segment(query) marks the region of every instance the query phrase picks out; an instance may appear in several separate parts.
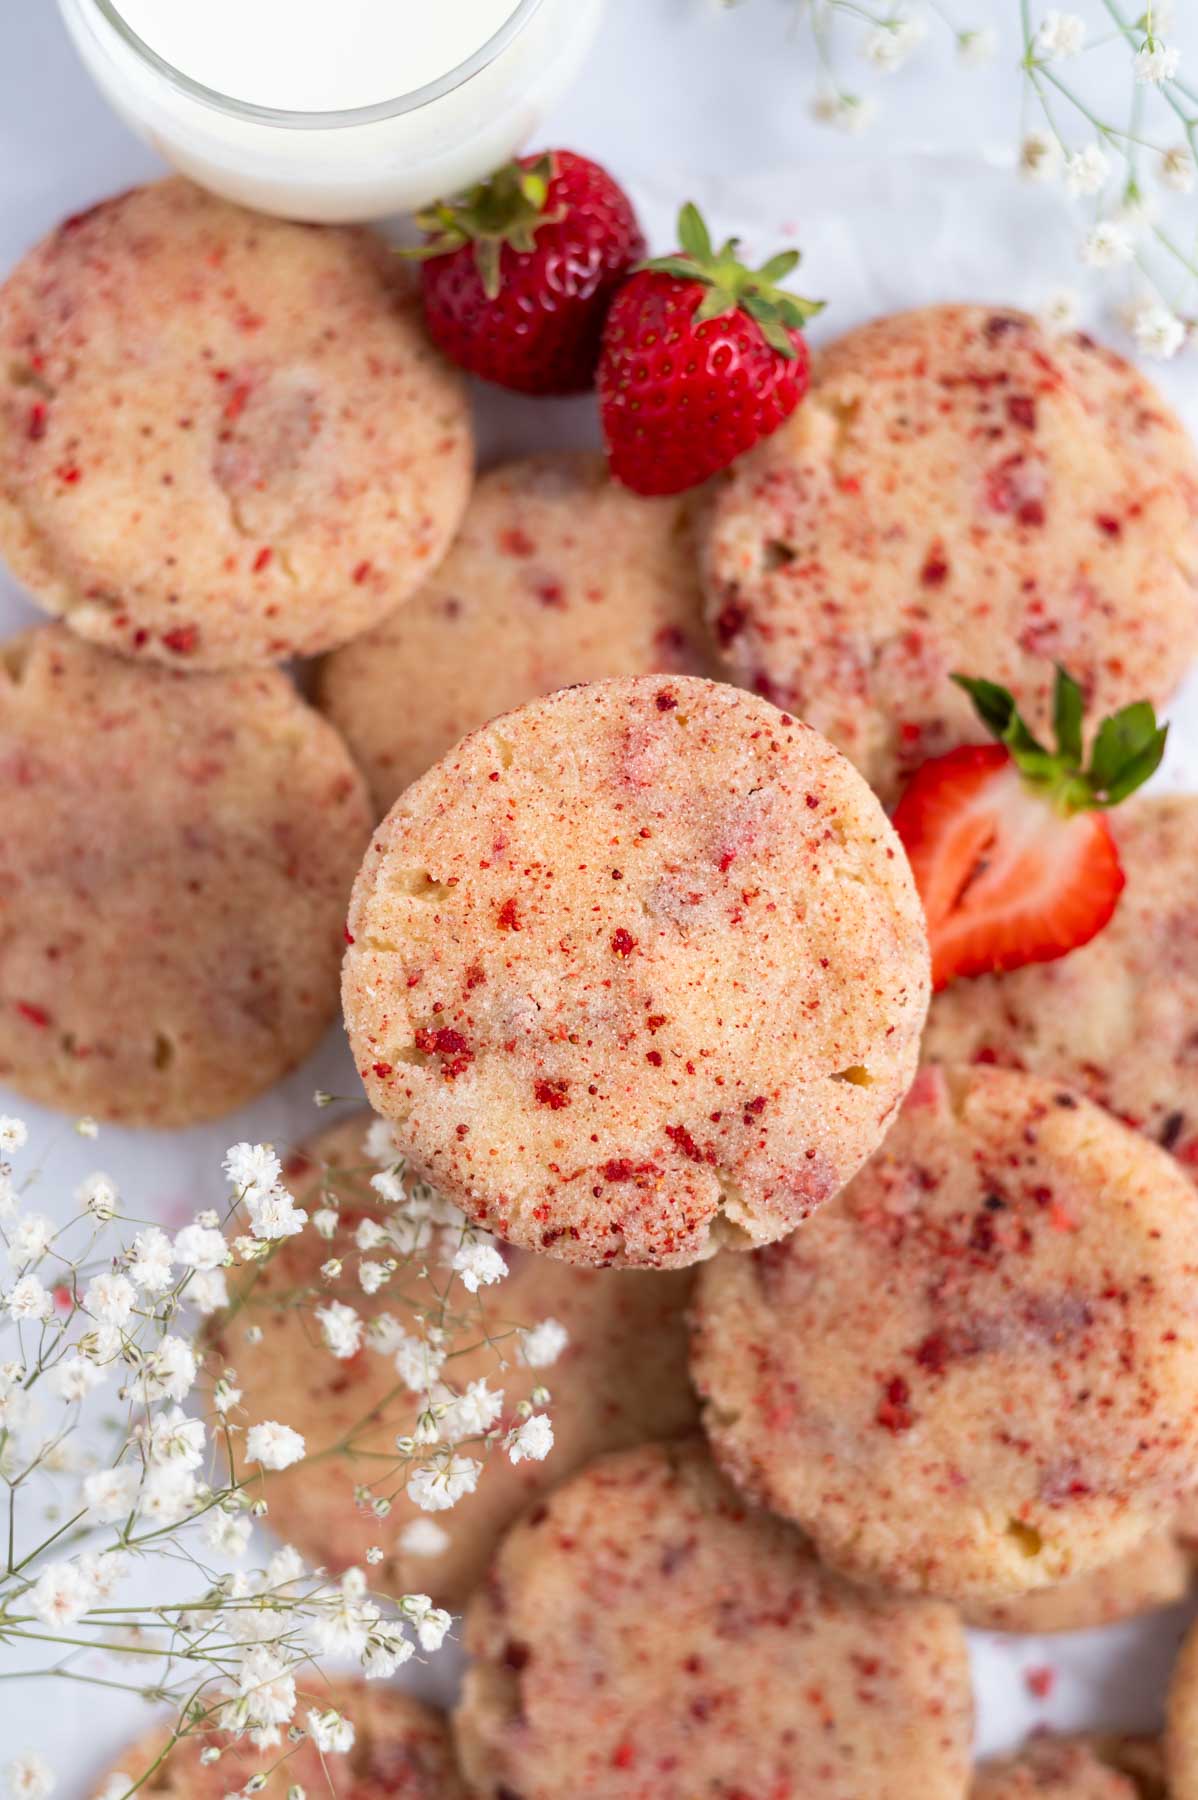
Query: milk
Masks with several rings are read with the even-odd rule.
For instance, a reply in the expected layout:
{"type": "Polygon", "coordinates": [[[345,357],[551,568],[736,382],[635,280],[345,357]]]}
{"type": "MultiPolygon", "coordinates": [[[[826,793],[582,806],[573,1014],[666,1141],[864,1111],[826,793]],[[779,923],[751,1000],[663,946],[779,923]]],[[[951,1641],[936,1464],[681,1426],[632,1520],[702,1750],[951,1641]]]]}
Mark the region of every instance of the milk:
{"type": "Polygon", "coordinates": [[[505,161],[532,136],[545,113],[580,66],[598,22],[602,0],[58,0],[70,33],[99,86],[122,117],[174,165],[200,183],[242,203],[293,218],[320,221],[374,218],[417,207],[469,184],[505,161]]]}

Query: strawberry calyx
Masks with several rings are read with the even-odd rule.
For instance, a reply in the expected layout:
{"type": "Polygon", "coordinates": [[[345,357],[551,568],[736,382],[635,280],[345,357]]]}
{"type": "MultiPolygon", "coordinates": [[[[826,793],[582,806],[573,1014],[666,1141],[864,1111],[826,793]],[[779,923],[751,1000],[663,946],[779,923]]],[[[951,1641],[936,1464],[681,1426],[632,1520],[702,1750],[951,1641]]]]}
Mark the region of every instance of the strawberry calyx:
{"type": "Polygon", "coordinates": [[[552,154],[547,153],[528,165],[513,160],[457,197],[434,202],[416,215],[416,224],[427,234],[425,243],[405,250],[403,254],[419,261],[454,253],[470,243],[486,297],[496,299],[501,287],[501,250],[506,243],[519,253],[531,253],[536,247],[536,232],[544,226],[558,222],[566,215],[563,207],[548,209],[548,192],[555,172],[552,154]]]}
{"type": "Polygon", "coordinates": [[[788,361],[799,354],[788,332],[800,330],[826,303],[807,300],[778,285],[798,266],[802,256],[795,250],[780,252],[754,271],[738,259],[739,238],[730,238],[717,250],[698,207],[688,202],[680,210],[677,227],[680,251],[639,264],[637,271],[664,273],[699,284],[707,290],[695,308],[694,323],[699,324],[739,310],[756,322],[769,345],[788,361]]]}
{"type": "Polygon", "coordinates": [[[969,695],[982,722],[1007,751],[1027,784],[1065,818],[1081,812],[1114,808],[1148,780],[1162,761],[1169,728],[1158,724],[1153,706],[1147,701],[1136,701],[1103,719],[1093,737],[1088,764],[1085,760],[1083,725],[1084,702],[1081,688],[1062,666],[1057,665],[1053,701],[1053,728],[1057,746],[1050,750],[1035,737],[1022,718],[1013,695],[1003,687],[987,680],[954,674],[951,679],[969,695]]]}

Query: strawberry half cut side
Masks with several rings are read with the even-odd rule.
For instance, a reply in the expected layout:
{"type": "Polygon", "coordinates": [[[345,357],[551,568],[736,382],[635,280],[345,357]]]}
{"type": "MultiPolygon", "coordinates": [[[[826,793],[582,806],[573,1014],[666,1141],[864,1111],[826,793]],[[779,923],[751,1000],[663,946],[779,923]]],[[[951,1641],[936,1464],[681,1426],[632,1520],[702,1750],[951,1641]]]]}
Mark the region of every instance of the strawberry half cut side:
{"type": "Polygon", "coordinates": [[[1056,749],[1047,749],[1027,729],[1009,692],[991,683],[957,676],[998,743],[964,747],[927,762],[916,772],[896,810],[894,822],[908,854],[927,919],[936,990],[958,978],[1002,971],[1062,957],[1095,937],[1113,915],[1126,879],[1105,813],[1146,781],[1159,765],[1167,737],[1148,702],[1139,702],[1104,720],[1095,735],[1089,765],[1083,765],[1082,692],[1064,670],[1058,668],[1054,704],[1056,749]]]}

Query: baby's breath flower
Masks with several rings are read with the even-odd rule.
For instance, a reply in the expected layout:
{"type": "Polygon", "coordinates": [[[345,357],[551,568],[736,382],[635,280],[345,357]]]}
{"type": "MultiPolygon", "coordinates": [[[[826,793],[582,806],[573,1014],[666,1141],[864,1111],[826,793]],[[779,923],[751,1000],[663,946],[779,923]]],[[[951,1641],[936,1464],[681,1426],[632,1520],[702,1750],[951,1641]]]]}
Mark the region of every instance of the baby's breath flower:
{"type": "Polygon", "coordinates": [[[51,1769],[41,1756],[29,1750],[17,1756],[6,1765],[4,1771],[8,1794],[15,1800],[46,1800],[57,1784],[51,1769]]]}
{"type": "Polygon", "coordinates": [[[3,1301],[13,1319],[44,1322],[51,1317],[53,1310],[53,1300],[50,1293],[35,1275],[26,1274],[4,1293],[3,1301]]]}
{"type": "Polygon", "coordinates": [[[93,1603],[111,1599],[119,1584],[129,1572],[129,1559],[123,1552],[86,1552],[76,1558],[82,1577],[90,1584],[93,1596],[93,1603]]]}
{"type": "Polygon", "coordinates": [[[137,1234],[134,1240],[131,1259],[128,1265],[128,1275],[133,1284],[151,1294],[163,1292],[171,1285],[173,1261],[170,1242],[160,1228],[152,1227],[137,1234]]]}
{"type": "Polygon", "coordinates": [[[229,1299],[226,1277],[221,1269],[195,1271],[188,1282],[185,1298],[201,1315],[207,1316],[225,1307],[229,1299]]]}
{"type": "Polygon", "coordinates": [[[19,1272],[39,1261],[48,1251],[56,1235],[57,1228],[52,1220],[42,1215],[29,1213],[22,1216],[10,1232],[7,1252],[9,1264],[19,1272]]]}
{"type": "Polygon", "coordinates": [[[433,1512],[451,1509],[464,1495],[474,1492],[482,1466],[475,1460],[453,1454],[436,1462],[417,1467],[409,1476],[406,1486],[408,1498],[423,1511],[433,1512]]]}
{"type": "Polygon", "coordinates": [[[223,1233],[214,1227],[202,1224],[197,1220],[176,1234],[174,1246],[174,1258],[179,1264],[201,1272],[209,1272],[220,1268],[226,1262],[229,1252],[223,1233]]]}
{"type": "Polygon", "coordinates": [[[389,1678],[414,1654],[414,1647],[397,1624],[381,1623],[373,1628],[361,1658],[363,1675],[369,1680],[389,1678]]]}
{"type": "Polygon", "coordinates": [[[1110,161],[1098,144],[1092,143],[1080,151],[1070,155],[1065,163],[1065,185],[1068,192],[1076,197],[1091,196],[1100,192],[1107,182],[1110,172],[1110,161]]]}
{"type": "Polygon", "coordinates": [[[904,12],[895,14],[867,33],[862,43],[862,54],[877,68],[886,74],[900,68],[923,41],[927,34],[928,22],[922,14],[904,12]]]}
{"type": "Polygon", "coordinates": [[[365,1294],[372,1295],[378,1292],[390,1278],[391,1272],[383,1263],[371,1260],[364,1260],[359,1264],[358,1275],[360,1284],[365,1294]]]}
{"type": "Polygon", "coordinates": [[[240,1403],[242,1396],[241,1390],[234,1385],[230,1378],[231,1372],[226,1372],[215,1384],[212,1397],[214,1409],[223,1417],[240,1403]]]}
{"type": "Polygon", "coordinates": [[[276,1650],[262,1645],[252,1645],[245,1650],[235,1685],[230,1686],[231,1701],[222,1710],[221,1723],[227,1729],[240,1730],[248,1727],[280,1725],[289,1722],[295,1712],[296,1702],[295,1679],[283,1658],[276,1650]]]}
{"type": "Polygon", "coordinates": [[[134,1465],[126,1464],[116,1468],[98,1471],[88,1475],[83,1482],[82,1493],[84,1508],[100,1522],[115,1523],[124,1519],[132,1511],[142,1478],[142,1471],[134,1465]]]}
{"type": "Polygon", "coordinates": [[[402,1205],[407,1198],[405,1187],[401,1176],[392,1169],[385,1169],[371,1177],[370,1184],[371,1188],[387,1205],[402,1205]]]}
{"type": "Polygon", "coordinates": [[[75,1190],[74,1199],[84,1210],[102,1222],[112,1219],[120,1202],[116,1186],[109,1176],[101,1172],[94,1172],[85,1178],[75,1190]]]}
{"type": "Polygon", "coordinates": [[[136,1293],[130,1281],[123,1275],[115,1273],[104,1273],[92,1278],[83,1295],[83,1308],[93,1318],[104,1325],[120,1328],[128,1323],[136,1301],[136,1293]]]}
{"type": "Polygon", "coordinates": [[[470,1382],[465,1392],[448,1400],[441,1415],[441,1430],[446,1440],[453,1443],[468,1437],[480,1436],[490,1429],[502,1414],[504,1397],[503,1391],[492,1391],[484,1378],[470,1382]]]}
{"type": "Polygon", "coordinates": [[[364,1329],[362,1319],[354,1308],[340,1302],[332,1302],[326,1306],[317,1308],[315,1314],[325,1342],[334,1356],[340,1359],[347,1359],[355,1355],[361,1347],[364,1329]]]}
{"type": "Polygon", "coordinates": [[[343,1264],[341,1258],[331,1258],[322,1263],[320,1270],[320,1275],[325,1282],[331,1283],[339,1279],[343,1272],[343,1264]]]}
{"type": "Polygon", "coordinates": [[[287,1586],[300,1580],[304,1574],[304,1563],[299,1553],[293,1546],[283,1545],[270,1559],[266,1568],[266,1586],[271,1589],[287,1586]]]}
{"type": "Polygon", "coordinates": [[[345,1754],[352,1748],[355,1738],[355,1731],[351,1721],[334,1709],[322,1711],[311,1709],[307,1714],[307,1726],[316,1748],[323,1754],[345,1754]]]}
{"type": "Polygon", "coordinates": [[[1048,183],[1056,179],[1060,171],[1063,157],[1061,146],[1055,136],[1040,130],[1030,130],[1022,139],[1019,156],[1019,171],[1028,181],[1040,184],[1048,183]]]}
{"type": "Polygon", "coordinates": [[[365,1560],[368,1565],[376,1566],[382,1562],[384,1558],[384,1552],[381,1546],[375,1545],[368,1547],[365,1553],[365,1560]]]}
{"type": "Polygon", "coordinates": [[[1080,15],[1051,9],[1045,15],[1033,38],[1033,51],[1038,60],[1044,62],[1076,56],[1084,49],[1087,32],[1086,22],[1080,15]]]}
{"type": "Polygon", "coordinates": [[[58,1399],[69,1405],[83,1401],[87,1395],[106,1380],[106,1371],[84,1356],[76,1354],[66,1357],[47,1373],[47,1385],[58,1399]]]}
{"type": "Polygon", "coordinates": [[[197,1500],[197,1484],[194,1475],[184,1468],[174,1464],[152,1466],[147,1472],[136,1495],[136,1505],[140,1518],[157,1526],[169,1526],[177,1523],[189,1514],[197,1500]]]}
{"type": "Polygon", "coordinates": [[[1133,316],[1132,331],[1138,347],[1147,355],[1165,360],[1171,359],[1184,345],[1187,333],[1184,323],[1163,304],[1151,303],[1139,307],[1133,316]]]}
{"type": "Polygon", "coordinates": [[[0,1154],[9,1155],[18,1151],[25,1146],[28,1136],[28,1130],[24,1121],[13,1116],[0,1114],[0,1154]]]}
{"type": "Polygon", "coordinates": [[[223,1168],[229,1182],[242,1198],[247,1200],[270,1193],[282,1177],[282,1167],[272,1145],[241,1142],[230,1147],[224,1160],[223,1168]]]}
{"type": "Polygon", "coordinates": [[[203,1461],[207,1431],[202,1420],[190,1418],[177,1406],[157,1416],[148,1426],[139,1426],[136,1434],[143,1444],[148,1461],[159,1464],[173,1463],[184,1469],[190,1470],[200,1467],[203,1461]]]}
{"type": "Polygon", "coordinates": [[[244,1556],[248,1549],[252,1530],[252,1521],[247,1517],[229,1514],[219,1507],[215,1507],[206,1514],[201,1529],[201,1537],[208,1547],[219,1554],[234,1560],[244,1556]]]}
{"type": "Polygon", "coordinates": [[[246,1437],[245,1451],[248,1460],[258,1462],[267,1470],[282,1470],[303,1459],[306,1449],[304,1437],[292,1428],[274,1421],[267,1421],[250,1427],[246,1437]]]}
{"type": "Polygon", "coordinates": [[[293,1197],[283,1187],[276,1187],[265,1193],[252,1192],[245,1195],[245,1202],[250,1215],[252,1235],[263,1240],[272,1240],[298,1234],[308,1219],[307,1211],[296,1206],[293,1197]]]}
{"type": "Polygon", "coordinates": [[[122,1771],[116,1771],[108,1777],[95,1796],[95,1800],[124,1800],[124,1797],[135,1784],[135,1778],[122,1771]]]}
{"type": "Polygon", "coordinates": [[[1158,85],[1175,77],[1180,66],[1181,54],[1178,48],[1166,45],[1157,38],[1147,38],[1135,58],[1135,74],[1137,82],[1143,85],[1158,85]]]}
{"type": "Polygon", "coordinates": [[[199,1369],[192,1346],[185,1339],[168,1334],[163,1336],[158,1348],[145,1358],[130,1388],[131,1398],[153,1402],[165,1398],[181,1402],[191,1390],[199,1369]]]}
{"type": "Polygon", "coordinates": [[[1083,240],[1080,251],[1081,260],[1089,266],[1098,269],[1107,269],[1119,266],[1131,261],[1134,255],[1134,245],[1132,235],[1127,226],[1121,222],[1108,220],[1101,222],[1092,229],[1083,240]]]}
{"type": "Polygon", "coordinates": [[[400,1549],[407,1555],[422,1558],[431,1558],[443,1554],[451,1541],[448,1533],[431,1518],[417,1518],[409,1522],[401,1532],[398,1541],[400,1549]]]}
{"type": "Polygon", "coordinates": [[[476,1235],[459,1247],[454,1254],[451,1265],[454,1272],[460,1275],[463,1284],[469,1292],[476,1293],[481,1285],[490,1285],[503,1279],[508,1273],[507,1263],[495,1243],[476,1235]]]}
{"type": "Polygon", "coordinates": [[[1180,143],[1161,152],[1159,163],[1159,178],[1165,186],[1180,194],[1188,194],[1194,190],[1196,174],[1195,163],[1187,145],[1180,143]]]}
{"type": "Polygon", "coordinates": [[[394,1346],[396,1371],[412,1392],[426,1392],[438,1378],[445,1361],[445,1353],[430,1343],[401,1332],[394,1346]]]}
{"type": "Polygon", "coordinates": [[[537,1414],[525,1420],[510,1431],[504,1441],[510,1460],[514,1465],[525,1459],[541,1461],[546,1457],[553,1445],[554,1435],[550,1420],[543,1414],[537,1414]]]}
{"type": "Polygon", "coordinates": [[[397,1163],[398,1157],[393,1125],[389,1121],[377,1116],[372,1119],[365,1135],[364,1142],[365,1153],[371,1161],[382,1166],[389,1166],[397,1163]]]}
{"type": "Polygon", "coordinates": [[[312,1216],[312,1224],[318,1235],[326,1241],[331,1241],[337,1230],[339,1222],[339,1213],[333,1209],[325,1207],[317,1210],[312,1216]]]}
{"type": "Polygon", "coordinates": [[[24,1598],[24,1603],[37,1619],[57,1630],[64,1630],[75,1623],[93,1602],[93,1589],[76,1563],[66,1561],[47,1564],[24,1598]]]}
{"type": "Polygon", "coordinates": [[[520,1361],[532,1369],[552,1366],[558,1359],[568,1343],[568,1331],[556,1319],[546,1318],[530,1329],[520,1332],[518,1341],[520,1361]]]}
{"type": "Polygon", "coordinates": [[[865,96],[847,93],[826,92],[817,96],[812,105],[812,115],[818,122],[849,135],[858,135],[865,131],[872,122],[876,109],[872,100],[865,96]]]}
{"type": "Polygon", "coordinates": [[[376,1219],[365,1218],[360,1221],[354,1235],[354,1240],[358,1249],[365,1252],[375,1249],[388,1241],[388,1234],[376,1219]]]}
{"type": "Polygon", "coordinates": [[[992,62],[997,54],[999,43],[998,31],[991,27],[961,30],[957,38],[957,50],[960,61],[966,67],[982,67],[992,62]]]}
{"type": "Polygon", "coordinates": [[[89,1140],[97,1140],[99,1133],[99,1127],[97,1121],[89,1115],[85,1115],[78,1118],[75,1122],[75,1131],[82,1138],[89,1140]]]}
{"type": "Polygon", "coordinates": [[[18,1209],[18,1195],[14,1181],[12,1168],[9,1163],[0,1161],[0,1222],[15,1216],[18,1209]]]}
{"type": "Polygon", "coordinates": [[[452,1617],[448,1612],[433,1607],[430,1596],[415,1593],[406,1597],[403,1603],[404,1614],[412,1621],[422,1648],[431,1653],[440,1648],[452,1623],[452,1617]]]}

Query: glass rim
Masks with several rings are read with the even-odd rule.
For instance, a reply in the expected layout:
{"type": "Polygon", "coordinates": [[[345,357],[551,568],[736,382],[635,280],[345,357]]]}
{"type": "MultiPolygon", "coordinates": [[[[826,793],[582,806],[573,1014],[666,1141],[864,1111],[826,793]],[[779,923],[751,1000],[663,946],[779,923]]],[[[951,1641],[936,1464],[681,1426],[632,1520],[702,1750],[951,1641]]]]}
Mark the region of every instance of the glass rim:
{"type": "Polygon", "coordinates": [[[185,74],[157,52],[122,17],[116,0],[89,0],[94,9],[123,42],[125,46],[184,95],[215,110],[285,129],[338,129],[384,121],[416,111],[460,87],[490,65],[523,30],[544,0],[517,0],[513,10],[497,31],[467,58],[445,74],[404,95],[359,107],[310,111],[269,107],[225,94],[185,74]]]}

